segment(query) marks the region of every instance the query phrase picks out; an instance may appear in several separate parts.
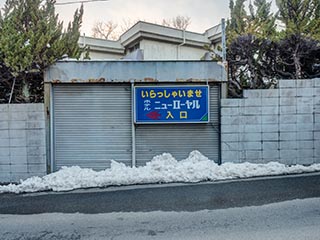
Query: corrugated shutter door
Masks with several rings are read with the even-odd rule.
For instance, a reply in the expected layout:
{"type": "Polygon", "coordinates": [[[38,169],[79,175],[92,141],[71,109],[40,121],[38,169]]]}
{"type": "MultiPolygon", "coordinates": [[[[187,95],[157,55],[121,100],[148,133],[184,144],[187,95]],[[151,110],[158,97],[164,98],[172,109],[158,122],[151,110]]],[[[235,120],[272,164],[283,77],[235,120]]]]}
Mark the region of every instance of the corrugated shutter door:
{"type": "Polygon", "coordinates": [[[172,154],[177,160],[181,160],[187,157],[191,151],[195,150],[199,151],[210,159],[218,163],[219,159],[219,86],[213,84],[210,88],[210,123],[206,124],[170,124],[136,125],[136,153],[137,165],[144,165],[146,162],[151,160],[153,156],[167,152],[172,154]]]}
{"type": "Polygon", "coordinates": [[[54,117],[54,155],[55,171],[63,166],[70,166],[75,165],[92,168],[97,170],[104,169],[110,166],[111,159],[131,165],[131,155],[132,149],[131,142],[131,94],[130,85],[102,84],[59,84],[53,85],[54,117]]]}

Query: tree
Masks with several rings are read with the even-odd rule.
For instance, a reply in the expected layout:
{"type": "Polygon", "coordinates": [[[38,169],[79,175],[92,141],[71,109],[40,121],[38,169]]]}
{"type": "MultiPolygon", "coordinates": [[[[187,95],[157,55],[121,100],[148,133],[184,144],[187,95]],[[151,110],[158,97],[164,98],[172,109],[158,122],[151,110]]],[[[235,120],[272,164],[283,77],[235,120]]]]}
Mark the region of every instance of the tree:
{"type": "Polygon", "coordinates": [[[129,18],[125,19],[123,19],[121,24],[120,25],[117,23],[111,20],[106,22],[100,21],[95,22],[93,27],[92,30],[92,36],[96,38],[100,38],[110,40],[117,40],[122,34],[128,30],[135,24],[141,20],[137,19],[133,20],[129,18]],[[116,31],[118,30],[120,26],[120,30],[116,31]]]}
{"type": "Polygon", "coordinates": [[[228,45],[227,54],[229,77],[229,92],[230,96],[241,97],[242,93],[242,89],[251,88],[268,88],[273,85],[275,79],[296,79],[320,77],[320,43],[319,39],[320,23],[320,0],[277,0],[277,4],[279,11],[275,17],[270,11],[271,3],[264,0],[255,0],[253,4],[249,4],[249,14],[246,13],[244,6],[245,0],[230,1],[231,18],[228,23],[227,30],[228,45]],[[285,25],[285,30],[280,33],[276,31],[275,22],[277,16],[285,25]]]}
{"type": "Polygon", "coordinates": [[[182,30],[186,30],[191,23],[191,18],[188,16],[183,16],[179,15],[175,17],[170,19],[163,19],[161,24],[164,26],[171,27],[182,30]]]}
{"type": "Polygon", "coordinates": [[[286,79],[292,79],[313,78],[320,77],[320,42],[316,40],[309,38],[303,36],[299,34],[293,34],[281,40],[278,44],[278,59],[276,67],[277,74],[279,78],[286,79]]]}
{"type": "MultiPolygon", "coordinates": [[[[313,67],[313,63],[317,62],[317,56],[312,57],[314,52],[318,52],[320,37],[320,0],[277,0],[276,2],[279,9],[278,18],[285,24],[284,39],[279,44],[279,48],[282,67],[285,71],[286,74],[293,78],[297,78],[299,79],[313,75],[318,75],[315,72],[309,73],[305,70],[309,67],[304,63],[307,62],[313,67]],[[310,63],[310,56],[312,60],[310,63]]],[[[284,75],[284,71],[282,75],[284,77],[289,77],[284,75]]]]}
{"type": "MultiPolygon", "coordinates": [[[[122,34],[127,31],[134,25],[138,22],[140,21],[144,21],[146,20],[137,19],[133,20],[129,18],[125,19],[123,19],[121,24],[120,25],[112,21],[105,22],[99,21],[95,23],[92,29],[92,35],[93,37],[106,39],[117,40],[121,35],[122,34]],[[121,29],[117,31],[118,27],[121,29]]],[[[178,29],[182,30],[186,30],[191,23],[191,18],[187,16],[181,16],[179,15],[175,17],[170,19],[163,19],[161,23],[161,25],[178,29]]],[[[157,21],[153,23],[157,24],[157,21]]]]}
{"type": "Polygon", "coordinates": [[[242,89],[251,88],[267,88],[271,86],[276,75],[274,66],[276,59],[276,44],[270,40],[277,38],[276,37],[276,31],[275,18],[270,9],[272,3],[265,0],[254,0],[253,4],[249,3],[249,15],[245,10],[245,0],[236,0],[236,3],[232,0],[230,2],[230,8],[231,18],[227,24],[227,55],[229,79],[229,92],[231,96],[239,97],[242,93],[242,89]]]}
{"type": "Polygon", "coordinates": [[[233,41],[230,45],[227,52],[229,76],[229,96],[238,97],[242,97],[242,89],[255,89],[268,88],[274,84],[274,80],[276,77],[276,72],[275,67],[277,59],[277,47],[276,43],[267,39],[257,38],[254,36],[249,34],[240,36],[233,41]]]}
{"type": "Polygon", "coordinates": [[[266,0],[255,0],[253,5],[252,5],[251,1],[249,5],[250,13],[248,20],[248,24],[247,28],[246,33],[254,35],[259,38],[265,38],[274,39],[276,36],[276,23],[275,25],[276,18],[272,12],[271,11],[271,2],[267,2],[266,0]]]}
{"type": "Polygon", "coordinates": [[[115,31],[118,26],[119,25],[112,21],[105,22],[99,21],[95,22],[93,27],[92,30],[92,36],[96,38],[103,38],[109,40],[109,39],[114,40],[116,40],[118,37],[115,31]]]}
{"type": "Polygon", "coordinates": [[[119,36],[130,29],[130,28],[138,22],[142,20],[140,19],[135,19],[133,20],[129,18],[125,18],[127,19],[122,19],[121,29],[121,33],[120,31],[119,36]]]}
{"type": "Polygon", "coordinates": [[[276,19],[274,15],[271,11],[271,2],[267,2],[266,0],[254,0],[253,5],[250,0],[249,9],[249,15],[245,9],[245,4],[246,0],[236,0],[236,2],[231,0],[229,5],[231,18],[227,22],[227,45],[230,45],[233,40],[242,35],[249,34],[259,38],[274,38],[276,34],[276,26],[275,21],[276,19]]]}
{"type": "Polygon", "coordinates": [[[227,36],[227,45],[230,45],[233,40],[237,38],[237,37],[246,33],[247,24],[247,20],[248,16],[246,11],[245,10],[245,6],[244,4],[246,0],[237,0],[234,4],[234,0],[230,0],[229,6],[230,12],[230,20],[227,21],[227,30],[226,28],[227,36]]]}
{"type": "Polygon", "coordinates": [[[287,36],[294,34],[302,35],[316,39],[320,40],[320,0],[276,0],[277,5],[279,9],[278,18],[280,20],[284,23],[285,27],[285,32],[287,36]]]}
{"type": "Polygon", "coordinates": [[[55,12],[55,0],[7,0],[4,6],[0,22],[0,61],[6,69],[5,74],[1,76],[1,80],[0,85],[5,86],[4,82],[11,82],[11,88],[6,90],[2,95],[1,99],[8,100],[8,92],[12,94],[11,89],[16,90],[13,94],[14,98],[13,101],[29,102],[30,101],[42,101],[43,97],[43,80],[42,75],[45,68],[64,56],[67,56],[76,58],[80,57],[81,50],[78,45],[78,41],[80,34],[79,29],[82,22],[83,6],[75,11],[73,22],[69,23],[67,29],[63,31],[63,22],[58,20],[58,16],[55,12]]]}

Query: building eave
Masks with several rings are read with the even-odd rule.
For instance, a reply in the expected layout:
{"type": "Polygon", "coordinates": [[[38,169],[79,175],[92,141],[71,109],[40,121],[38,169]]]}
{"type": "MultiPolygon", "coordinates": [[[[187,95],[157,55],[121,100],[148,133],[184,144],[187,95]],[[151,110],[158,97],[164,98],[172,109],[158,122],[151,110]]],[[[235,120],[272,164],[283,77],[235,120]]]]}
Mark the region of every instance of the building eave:
{"type": "Polygon", "coordinates": [[[223,82],[227,81],[227,75],[224,66],[216,62],[210,61],[122,61],[83,61],[69,60],[67,61],[59,61],[48,68],[45,72],[45,82],[54,84],[63,83],[110,83],[155,82],[153,83],[162,82],[223,82]]]}
{"type": "Polygon", "coordinates": [[[140,38],[145,38],[163,41],[173,43],[179,44],[184,41],[184,37],[187,45],[196,46],[202,46],[206,44],[210,44],[210,40],[203,34],[196,33],[188,31],[178,30],[180,29],[169,28],[164,26],[143,22],[139,22],[121,36],[120,40],[123,46],[126,47],[140,38]]]}
{"type": "Polygon", "coordinates": [[[79,45],[83,47],[87,46],[90,47],[90,50],[102,52],[107,52],[119,54],[124,54],[125,49],[124,48],[121,44],[119,40],[118,41],[114,41],[96,38],[88,37],[84,36],[80,36],[79,41],[78,40],[79,45]]]}
{"type": "Polygon", "coordinates": [[[180,45],[182,42],[186,46],[201,48],[205,45],[215,44],[221,42],[221,24],[215,26],[207,30],[202,34],[189,31],[180,30],[178,29],[150,23],[140,21],[137,23],[124,33],[120,37],[117,41],[114,41],[89,37],[81,36],[79,40],[79,46],[89,46],[91,51],[105,52],[117,54],[125,54],[125,49],[130,47],[140,41],[144,39],[168,43],[180,45]]]}

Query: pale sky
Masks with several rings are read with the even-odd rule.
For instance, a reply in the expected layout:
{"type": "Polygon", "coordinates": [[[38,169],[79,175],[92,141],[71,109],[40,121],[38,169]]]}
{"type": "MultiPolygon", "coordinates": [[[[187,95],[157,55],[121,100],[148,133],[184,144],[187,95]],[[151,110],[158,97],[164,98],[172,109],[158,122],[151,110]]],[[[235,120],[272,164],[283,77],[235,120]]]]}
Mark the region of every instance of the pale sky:
{"type": "MultiPolygon", "coordinates": [[[[90,36],[92,27],[95,21],[109,21],[111,20],[121,25],[124,19],[129,19],[134,20],[139,19],[151,22],[156,22],[161,23],[162,19],[172,18],[178,15],[187,16],[191,17],[191,24],[187,30],[202,33],[207,29],[217,24],[221,21],[221,18],[229,18],[229,0],[110,0],[103,2],[93,2],[84,4],[84,12],[83,23],[81,33],[84,33],[88,36],[90,36]]],[[[74,4],[70,5],[56,5],[56,12],[59,13],[60,19],[66,23],[72,19],[75,9],[80,7],[80,4],[74,4]]],[[[81,1],[82,0],[55,0],[58,3],[81,1]]],[[[0,6],[2,9],[5,0],[0,0],[0,6]]]]}
{"type": "MultiPolygon", "coordinates": [[[[95,21],[107,21],[111,20],[117,22],[120,26],[124,19],[130,19],[132,20],[139,19],[151,22],[161,22],[163,18],[172,18],[178,15],[189,16],[191,19],[191,24],[188,29],[189,31],[203,32],[207,29],[219,23],[222,17],[228,17],[229,13],[228,6],[230,1],[226,0],[110,0],[106,2],[101,2],[85,3],[84,8],[83,26],[82,31],[89,35],[91,34],[91,29],[95,21]]],[[[56,6],[57,11],[63,19],[70,19],[74,10],[80,5],[77,4],[73,5],[56,6]]],[[[65,2],[70,0],[57,0],[57,2],[65,2]]]]}

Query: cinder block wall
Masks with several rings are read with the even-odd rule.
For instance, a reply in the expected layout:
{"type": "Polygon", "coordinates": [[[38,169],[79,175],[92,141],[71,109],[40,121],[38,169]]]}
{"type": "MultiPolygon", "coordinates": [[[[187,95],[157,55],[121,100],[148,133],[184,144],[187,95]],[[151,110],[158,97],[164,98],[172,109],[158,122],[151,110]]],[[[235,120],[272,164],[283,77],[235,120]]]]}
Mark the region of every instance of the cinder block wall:
{"type": "Polygon", "coordinates": [[[0,182],[15,182],[35,175],[40,176],[46,174],[46,161],[45,138],[45,127],[44,104],[0,104],[0,182]]]}
{"type": "Polygon", "coordinates": [[[222,162],[242,162],[246,161],[260,163],[264,163],[272,161],[278,161],[285,164],[305,164],[320,163],[320,79],[295,80],[280,80],[277,89],[254,90],[245,90],[243,99],[222,99],[221,104],[221,118],[222,162]]]}

